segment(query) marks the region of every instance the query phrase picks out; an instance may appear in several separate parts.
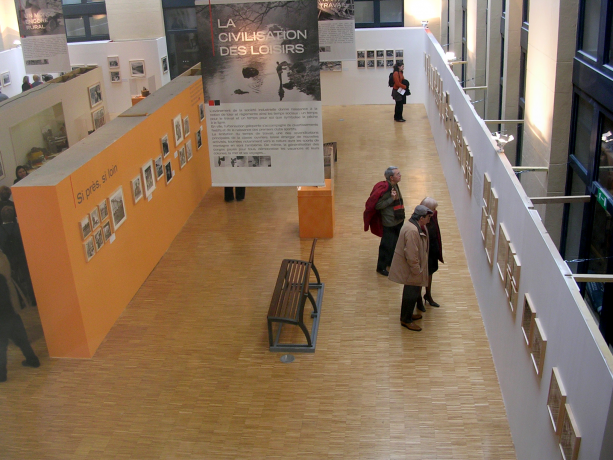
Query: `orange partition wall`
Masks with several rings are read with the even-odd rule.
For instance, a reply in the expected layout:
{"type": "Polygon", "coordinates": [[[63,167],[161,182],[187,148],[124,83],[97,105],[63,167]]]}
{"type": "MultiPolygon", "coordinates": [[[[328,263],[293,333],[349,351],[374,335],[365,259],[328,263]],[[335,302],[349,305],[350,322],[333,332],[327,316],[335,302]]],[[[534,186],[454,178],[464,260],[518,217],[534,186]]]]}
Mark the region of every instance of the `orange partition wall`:
{"type": "Polygon", "coordinates": [[[173,240],[211,186],[210,166],[206,138],[206,125],[199,121],[198,105],[204,101],[200,77],[179,77],[85,139],[16,185],[13,193],[46,341],[51,357],[88,358],[92,356],[116,320],[166,251],[173,240]],[[107,241],[88,262],[79,223],[105,199],[111,213],[109,197],[121,187],[123,191],[126,220],[115,230],[113,242],[107,241]],[[168,135],[170,153],[163,161],[170,162],[175,175],[167,185],[164,175],[157,181],[149,201],[146,196],[135,203],[130,181],[141,175],[141,167],[162,154],[161,137],[168,135]],[[173,121],[180,113],[182,119],[189,116],[190,134],[176,147],[174,138],[173,121]],[[192,144],[193,157],[182,169],[174,153],[190,139],[192,144]],[[196,133],[202,125],[202,148],[196,148],[196,133]]]}
{"type": "Polygon", "coordinates": [[[334,235],[335,216],[334,211],[334,196],[333,183],[332,179],[325,179],[325,186],[321,187],[305,186],[298,187],[299,228],[299,236],[302,238],[332,238],[334,235]]]}

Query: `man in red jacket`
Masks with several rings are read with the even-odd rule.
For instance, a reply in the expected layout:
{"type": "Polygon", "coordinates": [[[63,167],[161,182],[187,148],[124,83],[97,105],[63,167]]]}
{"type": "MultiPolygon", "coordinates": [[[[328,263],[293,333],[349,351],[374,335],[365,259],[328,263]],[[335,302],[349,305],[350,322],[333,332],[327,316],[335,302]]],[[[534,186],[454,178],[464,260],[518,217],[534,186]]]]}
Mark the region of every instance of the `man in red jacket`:
{"type": "Polygon", "coordinates": [[[390,165],[384,173],[386,180],[380,182],[375,185],[367,202],[364,214],[364,231],[370,229],[373,234],[381,237],[377,267],[377,272],[388,277],[387,267],[391,265],[394,251],[400,231],[405,220],[403,201],[398,185],[401,179],[401,174],[398,168],[390,165]]]}

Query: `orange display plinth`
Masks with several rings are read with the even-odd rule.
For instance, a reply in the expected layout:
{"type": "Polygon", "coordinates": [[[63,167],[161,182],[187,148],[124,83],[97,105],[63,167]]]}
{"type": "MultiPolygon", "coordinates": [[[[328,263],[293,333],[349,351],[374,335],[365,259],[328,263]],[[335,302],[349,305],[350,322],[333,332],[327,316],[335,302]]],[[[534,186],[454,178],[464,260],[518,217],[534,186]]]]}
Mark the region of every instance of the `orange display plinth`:
{"type": "Polygon", "coordinates": [[[145,99],[145,97],[143,96],[132,96],[131,100],[132,102],[132,106],[136,105],[139,102],[145,99]]]}
{"type": "Polygon", "coordinates": [[[298,188],[299,228],[299,234],[301,238],[332,238],[334,233],[335,214],[334,209],[334,195],[331,179],[325,179],[325,186],[321,187],[303,186],[298,188]]]}

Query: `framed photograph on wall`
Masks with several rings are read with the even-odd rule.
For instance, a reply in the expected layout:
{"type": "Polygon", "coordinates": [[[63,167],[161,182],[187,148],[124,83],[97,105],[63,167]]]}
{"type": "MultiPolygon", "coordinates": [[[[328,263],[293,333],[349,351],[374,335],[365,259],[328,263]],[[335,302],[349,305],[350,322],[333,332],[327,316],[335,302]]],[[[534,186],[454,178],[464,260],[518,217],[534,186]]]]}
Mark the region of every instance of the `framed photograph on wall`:
{"type": "Polygon", "coordinates": [[[571,409],[569,404],[565,404],[564,409],[564,413],[561,430],[559,446],[564,460],[577,460],[581,441],[581,437],[571,409]]]}
{"type": "Polygon", "coordinates": [[[481,220],[481,236],[484,243],[486,242],[486,238],[488,221],[488,217],[487,212],[485,207],[482,207],[481,220]]]}
{"type": "Polygon", "coordinates": [[[99,226],[101,221],[98,207],[96,206],[90,213],[90,217],[92,226],[92,230],[94,230],[99,226]]]}
{"type": "Polygon", "coordinates": [[[92,121],[94,130],[96,130],[100,128],[105,125],[105,112],[104,107],[101,107],[101,108],[93,112],[92,113],[92,121]]]}
{"type": "Polygon", "coordinates": [[[127,217],[125,209],[124,200],[123,189],[121,185],[109,198],[111,215],[113,223],[113,228],[114,232],[126,221],[127,217]]]}
{"type": "Polygon", "coordinates": [[[93,85],[89,87],[88,88],[90,107],[93,108],[97,106],[102,103],[101,84],[102,83],[98,82],[93,85]]]}
{"type": "Polygon", "coordinates": [[[187,137],[190,133],[189,116],[187,116],[183,119],[183,123],[184,131],[183,133],[184,137],[187,137]]]}
{"type": "Polygon", "coordinates": [[[531,347],[530,352],[536,373],[540,378],[542,375],[543,367],[545,356],[547,341],[543,331],[543,329],[539,319],[536,317],[533,324],[534,326],[531,347]]]}
{"type": "Polygon", "coordinates": [[[375,57],[375,51],[373,50],[367,50],[366,53],[366,58],[369,59],[374,59],[375,57]]]}
{"type": "Polygon", "coordinates": [[[179,159],[180,169],[183,169],[187,162],[186,153],[186,147],[184,146],[179,149],[179,159]]]}
{"type": "Polygon", "coordinates": [[[377,59],[381,59],[385,57],[385,50],[376,50],[376,57],[377,59]]]}
{"type": "Polygon", "coordinates": [[[365,59],[366,57],[365,53],[367,53],[363,50],[357,50],[357,59],[365,59]]]}
{"type": "Polygon", "coordinates": [[[202,127],[201,125],[199,129],[196,133],[196,138],[197,150],[199,150],[202,146],[202,127]]]}
{"type": "Polygon", "coordinates": [[[0,76],[2,87],[10,86],[9,85],[11,84],[11,80],[10,71],[7,71],[0,74],[0,76]]]}
{"type": "Polygon", "coordinates": [[[105,198],[98,206],[99,211],[100,213],[100,217],[101,221],[103,221],[107,219],[109,215],[108,211],[107,202],[105,198]]]}
{"type": "Polygon", "coordinates": [[[394,65],[394,60],[392,59],[387,59],[386,62],[386,67],[393,67],[394,65]]]}
{"type": "Polygon", "coordinates": [[[389,58],[394,58],[394,50],[386,50],[385,55],[386,58],[391,59],[389,58]]]}
{"type": "Polygon", "coordinates": [[[164,74],[168,73],[169,69],[168,64],[168,58],[169,57],[165,56],[161,58],[161,63],[163,74],[164,74]]]}
{"type": "Polygon", "coordinates": [[[374,69],[375,67],[375,60],[373,59],[371,60],[367,60],[366,63],[368,69],[374,69]]]}
{"type": "Polygon", "coordinates": [[[378,59],[377,58],[376,63],[377,68],[384,68],[385,66],[385,60],[383,59],[378,59]]]}
{"type": "Polygon", "coordinates": [[[119,57],[117,56],[108,56],[107,59],[109,69],[118,69],[120,68],[119,61],[119,57]]]}
{"type": "Polygon", "coordinates": [[[175,140],[175,146],[178,147],[178,146],[183,140],[183,132],[182,119],[181,114],[180,114],[175,117],[173,121],[173,125],[175,140]]]}
{"type": "Polygon", "coordinates": [[[397,59],[400,58],[402,59],[404,56],[404,50],[402,49],[398,49],[396,50],[395,51],[395,56],[397,59]]]}
{"type": "Polygon", "coordinates": [[[553,366],[550,382],[547,403],[548,410],[554,431],[558,437],[561,433],[562,423],[563,422],[567,395],[561,380],[558,368],[553,366]]]}
{"type": "Polygon", "coordinates": [[[91,237],[85,241],[84,243],[84,247],[86,259],[87,263],[88,262],[92,259],[95,254],[95,248],[94,239],[91,237]]]}
{"type": "Polygon", "coordinates": [[[506,280],[506,270],[508,258],[508,250],[510,241],[507,235],[506,228],[503,223],[500,223],[499,228],[498,246],[497,259],[497,267],[499,275],[504,284],[506,280]]]}
{"type": "Polygon", "coordinates": [[[399,67],[400,66],[404,65],[404,60],[402,59],[396,59],[396,63],[399,67]]]}
{"type": "Polygon", "coordinates": [[[111,83],[119,83],[121,82],[121,78],[120,71],[118,70],[116,71],[110,71],[110,77],[111,83]]]}
{"type": "Polygon", "coordinates": [[[92,230],[91,224],[89,219],[89,215],[88,215],[80,221],[79,225],[83,239],[87,238],[90,234],[91,234],[92,230]]]}
{"type": "Polygon", "coordinates": [[[364,60],[357,60],[357,68],[360,69],[365,69],[366,67],[366,61],[364,60]]]}
{"type": "Polygon", "coordinates": [[[167,186],[172,180],[174,175],[173,173],[172,166],[170,161],[168,161],[164,166],[165,170],[165,174],[166,182],[167,186]]]}
{"type": "Polygon", "coordinates": [[[110,220],[106,222],[105,222],[102,227],[103,234],[106,242],[110,242],[109,240],[111,239],[112,233],[111,227],[110,220]]]}
{"type": "Polygon", "coordinates": [[[168,135],[166,134],[161,138],[161,142],[162,152],[164,158],[168,155],[170,150],[169,151],[168,135]]]}
{"type": "Polygon", "coordinates": [[[133,193],[134,202],[135,204],[143,198],[143,191],[142,180],[140,174],[138,176],[131,180],[131,185],[133,193]]]}
{"type": "Polygon", "coordinates": [[[191,139],[187,141],[185,145],[186,151],[186,157],[187,161],[189,161],[193,158],[192,143],[191,139]]]}
{"type": "Polygon", "coordinates": [[[536,317],[536,313],[532,305],[531,297],[526,292],[524,299],[524,303],[521,326],[522,332],[527,346],[531,346],[534,321],[536,317]]]}
{"type": "Polygon", "coordinates": [[[205,112],[204,103],[200,103],[199,106],[199,119],[201,123],[205,118],[205,112]]]}
{"type": "Polygon", "coordinates": [[[143,178],[144,192],[146,197],[149,197],[156,187],[155,183],[153,161],[149,160],[143,165],[141,169],[143,178]]]}
{"type": "Polygon", "coordinates": [[[162,155],[160,155],[155,159],[155,163],[156,179],[158,181],[161,179],[164,174],[164,169],[162,155]]]}
{"type": "Polygon", "coordinates": [[[145,60],[131,60],[129,61],[130,67],[130,75],[133,77],[138,78],[142,78],[146,76],[145,65],[145,60]]]}
{"type": "Polygon", "coordinates": [[[96,249],[96,251],[99,251],[104,244],[104,240],[102,228],[99,228],[94,234],[94,238],[96,249]]]}

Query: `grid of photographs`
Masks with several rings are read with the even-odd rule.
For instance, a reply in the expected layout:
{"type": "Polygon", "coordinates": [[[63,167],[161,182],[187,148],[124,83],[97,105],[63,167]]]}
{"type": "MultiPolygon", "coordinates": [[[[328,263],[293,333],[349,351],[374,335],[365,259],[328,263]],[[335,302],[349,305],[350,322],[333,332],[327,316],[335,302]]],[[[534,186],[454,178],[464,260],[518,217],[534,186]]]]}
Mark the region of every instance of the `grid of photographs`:
{"type": "Polygon", "coordinates": [[[82,219],[79,224],[80,233],[82,237],[86,260],[88,262],[93,258],[95,254],[101,250],[105,243],[111,243],[114,239],[109,217],[109,210],[106,198],[101,202],[82,219]]]}

